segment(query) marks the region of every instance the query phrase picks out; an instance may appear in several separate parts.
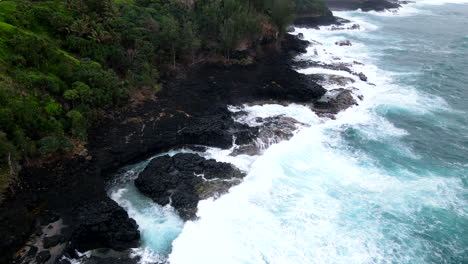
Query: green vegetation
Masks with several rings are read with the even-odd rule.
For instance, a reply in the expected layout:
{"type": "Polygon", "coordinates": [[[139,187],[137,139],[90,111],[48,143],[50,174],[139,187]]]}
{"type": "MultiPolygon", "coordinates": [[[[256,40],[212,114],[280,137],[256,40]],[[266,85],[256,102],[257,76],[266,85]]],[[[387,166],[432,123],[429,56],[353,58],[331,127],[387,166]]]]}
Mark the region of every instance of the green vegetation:
{"type": "MultiPolygon", "coordinates": [[[[17,0],[13,1],[0,1],[0,177],[2,185],[15,174],[15,164],[53,155],[73,151],[74,145],[86,142],[88,128],[98,116],[107,110],[125,102],[131,90],[146,87],[160,90],[158,70],[176,67],[193,63],[200,56],[224,55],[229,61],[232,52],[243,42],[254,43],[262,36],[262,25],[271,24],[276,26],[278,39],[292,20],[295,6],[293,0],[80,0],[62,0],[40,1],[17,0]]],[[[307,10],[314,8],[317,0],[298,0],[297,8],[306,6],[307,10]]]]}
{"type": "Polygon", "coordinates": [[[297,15],[308,15],[312,14],[321,15],[326,14],[327,11],[328,13],[328,8],[323,0],[296,0],[296,6],[295,10],[297,15]]]}

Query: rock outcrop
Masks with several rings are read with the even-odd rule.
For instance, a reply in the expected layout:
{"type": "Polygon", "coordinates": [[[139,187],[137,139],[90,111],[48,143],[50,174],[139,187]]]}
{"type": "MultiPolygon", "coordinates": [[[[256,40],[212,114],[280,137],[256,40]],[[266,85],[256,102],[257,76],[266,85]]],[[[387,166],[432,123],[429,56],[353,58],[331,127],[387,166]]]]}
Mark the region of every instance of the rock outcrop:
{"type": "Polygon", "coordinates": [[[136,222],[128,216],[127,212],[114,201],[110,199],[106,199],[87,202],[75,210],[76,217],[74,218],[77,223],[70,240],[72,249],[76,249],[82,252],[97,248],[109,248],[117,250],[122,250],[130,248],[138,247],[140,236],[136,222]]]}
{"type": "Polygon", "coordinates": [[[335,89],[328,92],[322,99],[318,101],[313,104],[313,110],[319,115],[328,117],[332,117],[337,114],[337,113],[357,104],[356,100],[353,98],[351,90],[341,88],[335,89]]]}
{"type": "Polygon", "coordinates": [[[337,18],[333,16],[333,13],[329,10],[324,14],[307,14],[297,15],[294,21],[294,25],[296,26],[303,27],[310,27],[325,26],[335,24],[337,24],[337,18]]]}
{"type": "Polygon", "coordinates": [[[258,125],[258,135],[255,141],[248,144],[238,145],[234,148],[231,155],[235,156],[243,154],[248,155],[257,155],[261,153],[261,151],[266,149],[273,144],[289,139],[293,136],[295,131],[301,126],[306,126],[302,123],[293,118],[284,115],[275,116],[264,118],[260,118],[260,117],[255,120],[258,125]]]}
{"type": "Polygon", "coordinates": [[[212,159],[206,159],[196,154],[180,153],[171,157],[167,155],[153,159],[135,181],[135,186],[144,194],[149,197],[157,203],[163,205],[171,204],[179,213],[183,219],[193,219],[196,214],[198,202],[200,200],[216,196],[225,192],[234,185],[239,183],[241,178],[245,176],[242,172],[230,164],[216,161],[212,159]]]}
{"type": "Polygon", "coordinates": [[[392,9],[401,7],[398,1],[386,0],[324,0],[328,7],[333,10],[355,10],[360,9],[365,12],[372,11],[383,11],[387,9],[392,9]]]}
{"type": "Polygon", "coordinates": [[[342,46],[352,46],[352,44],[349,40],[345,40],[343,41],[339,41],[335,42],[335,45],[342,46]]]}

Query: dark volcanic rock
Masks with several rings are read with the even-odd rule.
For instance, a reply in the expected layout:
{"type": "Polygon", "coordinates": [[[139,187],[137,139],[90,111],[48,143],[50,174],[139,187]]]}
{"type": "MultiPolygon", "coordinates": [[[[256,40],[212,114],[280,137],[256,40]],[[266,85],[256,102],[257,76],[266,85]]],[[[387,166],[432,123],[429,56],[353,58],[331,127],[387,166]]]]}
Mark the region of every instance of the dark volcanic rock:
{"type": "Polygon", "coordinates": [[[102,258],[100,257],[93,256],[89,258],[82,261],[80,262],[83,264],[135,264],[139,263],[138,260],[139,259],[126,258],[122,258],[104,257],[102,258]]]}
{"type": "Polygon", "coordinates": [[[305,51],[310,43],[288,34],[281,46],[284,52],[272,51],[265,51],[265,56],[249,65],[228,65],[221,63],[208,63],[192,69],[184,76],[167,83],[155,102],[150,101],[137,108],[124,109],[115,115],[102,120],[100,124],[90,131],[90,135],[92,148],[89,153],[96,161],[99,168],[116,168],[144,156],[189,144],[204,145],[212,147],[227,148],[232,146],[232,136],[236,136],[238,145],[255,137],[255,132],[234,122],[228,117],[232,114],[227,111],[227,105],[235,105],[262,100],[291,101],[305,102],[315,100],[322,96],[327,91],[307,76],[291,69],[290,55],[305,51]]]}
{"type": "Polygon", "coordinates": [[[41,264],[47,262],[51,257],[51,255],[49,251],[42,251],[38,253],[36,257],[36,263],[41,264]]]}
{"type": "Polygon", "coordinates": [[[47,249],[51,247],[53,247],[57,245],[63,241],[64,237],[60,235],[54,235],[56,236],[46,237],[44,238],[43,243],[43,247],[47,249]]]}
{"type": "Polygon", "coordinates": [[[2,234],[2,239],[0,239],[0,263],[9,263],[9,260],[13,253],[12,248],[16,251],[21,248],[33,230],[33,216],[29,212],[25,205],[22,201],[13,201],[8,208],[5,203],[0,206],[0,210],[2,213],[0,216],[0,234],[2,234]]]}
{"type": "Polygon", "coordinates": [[[295,26],[310,27],[325,26],[335,24],[337,24],[337,18],[333,16],[332,12],[329,10],[323,15],[314,15],[316,14],[308,15],[299,15],[295,18],[294,23],[295,26]]]}
{"type": "Polygon", "coordinates": [[[256,129],[236,122],[232,119],[231,114],[226,108],[220,108],[216,114],[197,118],[193,118],[188,121],[186,126],[178,131],[180,136],[179,140],[186,144],[190,144],[214,146],[222,148],[229,148],[232,144],[234,136],[239,144],[244,144],[254,139],[257,133],[256,129]]]}
{"type": "Polygon", "coordinates": [[[351,74],[357,75],[358,74],[354,73],[352,69],[350,68],[352,65],[346,63],[342,63],[326,64],[321,62],[300,60],[294,62],[294,66],[298,68],[299,69],[303,69],[311,67],[314,67],[327,69],[339,71],[343,71],[347,72],[351,74]]]}
{"type": "Polygon", "coordinates": [[[143,193],[161,205],[171,204],[179,213],[183,219],[190,219],[195,217],[198,201],[227,191],[233,184],[238,183],[240,178],[245,175],[228,163],[218,162],[212,159],[208,160],[196,154],[181,153],[173,156],[164,156],[153,159],[135,181],[135,186],[143,193]]]}
{"type": "Polygon", "coordinates": [[[368,79],[367,76],[363,73],[362,72],[357,75],[360,79],[361,81],[365,81],[365,83],[368,79]]]}
{"type": "Polygon", "coordinates": [[[103,200],[87,202],[75,210],[77,225],[71,237],[72,248],[76,249],[82,252],[92,249],[99,248],[111,248],[117,250],[122,250],[137,247],[139,243],[140,234],[139,236],[138,226],[134,220],[129,218],[127,212],[123,209],[114,201],[109,198],[103,200]]]}
{"type": "Polygon", "coordinates": [[[258,139],[267,144],[269,141],[277,143],[278,142],[289,139],[293,136],[294,131],[298,128],[298,125],[305,125],[295,119],[284,115],[279,116],[263,118],[258,118],[262,124],[259,130],[259,134],[258,139]]]}
{"type": "Polygon", "coordinates": [[[258,131],[258,137],[255,142],[250,143],[252,144],[240,145],[236,146],[231,155],[235,156],[243,154],[250,155],[257,155],[263,150],[267,148],[273,144],[289,139],[293,136],[299,125],[304,125],[295,119],[284,115],[277,116],[264,118],[257,118],[256,122],[260,123],[258,131]]]}
{"type": "Polygon", "coordinates": [[[282,48],[284,52],[287,52],[294,56],[295,55],[301,53],[305,53],[307,48],[310,44],[310,42],[302,39],[297,36],[289,34],[285,34],[285,42],[283,43],[281,48],[282,48]]]}
{"type": "Polygon", "coordinates": [[[323,85],[325,84],[334,85],[339,86],[337,87],[342,87],[346,86],[355,82],[355,80],[349,77],[341,76],[342,75],[324,74],[313,74],[312,76],[320,83],[323,85]]]}
{"type": "Polygon", "coordinates": [[[346,41],[341,41],[335,42],[335,45],[342,46],[352,46],[352,43],[348,40],[344,40],[346,41]]]}
{"type": "Polygon", "coordinates": [[[289,68],[282,68],[272,69],[271,76],[267,76],[268,79],[263,79],[263,86],[259,90],[259,94],[260,96],[277,100],[286,100],[298,102],[309,102],[318,98],[325,94],[326,90],[321,86],[312,78],[310,76],[298,73],[294,70],[288,67],[289,68]]]}
{"type": "MultiPolygon", "coordinates": [[[[363,73],[361,72],[359,73],[355,72],[351,69],[352,65],[348,63],[343,63],[325,64],[320,62],[312,61],[303,61],[302,60],[294,62],[294,66],[298,68],[299,69],[303,69],[311,67],[314,67],[327,69],[339,71],[344,71],[358,77],[362,81],[366,81],[368,80],[367,76],[363,73]]],[[[312,78],[316,81],[319,81],[324,79],[321,77],[317,77],[317,75],[309,75],[311,76],[315,76],[312,78]]],[[[362,63],[354,62],[354,64],[364,65],[362,63]]]]}
{"type": "Polygon", "coordinates": [[[31,246],[25,256],[27,258],[31,258],[37,255],[38,251],[38,248],[34,246],[31,246]]]}
{"type": "Polygon", "coordinates": [[[382,11],[388,9],[400,8],[400,6],[397,1],[387,0],[325,0],[325,2],[330,9],[335,10],[355,10],[360,9],[366,12],[369,11],[382,11]]]}
{"type": "Polygon", "coordinates": [[[351,91],[346,89],[341,88],[339,89],[331,90],[324,98],[314,104],[313,110],[318,114],[324,116],[334,115],[341,111],[346,109],[354,105],[357,105],[357,103],[353,97],[351,91]]]}

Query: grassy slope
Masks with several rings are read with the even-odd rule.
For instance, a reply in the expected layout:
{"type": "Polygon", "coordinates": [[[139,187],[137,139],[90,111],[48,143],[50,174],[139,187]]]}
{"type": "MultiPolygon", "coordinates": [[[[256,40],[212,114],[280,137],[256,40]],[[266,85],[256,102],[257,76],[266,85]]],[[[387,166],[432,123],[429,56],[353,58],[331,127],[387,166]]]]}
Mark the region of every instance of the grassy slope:
{"type": "MultiPolygon", "coordinates": [[[[57,47],[57,41],[52,38],[46,28],[34,25],[28,30],[19,28],[6,22],[12,20],[12,16],[17,8],[17,1],[1,1],[0,4],[0,89],[8,91],[12,97],[18,96],[30,95],[31,91],[19,84],[15,78],[15,72],[14,74],[8,62],[13,56],[18,56],[7,43],[14,38],[23,35],[31,35],[43,40],[51,47],[53,47],[54,53],[58,54],[61,59],[51,64],[47,65],[47,68],[40,71],[31,71],[31,69],[23,69],[24,73],[37,78],[43,76],[47,76],[57,78],[54,73],[60,68],[66,66],[66,64],[75,65],[80,63],[80,59],[57,47]]],[[[15,179],[15,174],[11,178],[9,167],[0,167],[0,202],[4,193],[8,187],[15,179]]],[[[50,2],[37,2],[36,5],[41,5],[47,8],[51,8],[65,12],[60,6],[60,1],[52,1],[50,2]]]]}

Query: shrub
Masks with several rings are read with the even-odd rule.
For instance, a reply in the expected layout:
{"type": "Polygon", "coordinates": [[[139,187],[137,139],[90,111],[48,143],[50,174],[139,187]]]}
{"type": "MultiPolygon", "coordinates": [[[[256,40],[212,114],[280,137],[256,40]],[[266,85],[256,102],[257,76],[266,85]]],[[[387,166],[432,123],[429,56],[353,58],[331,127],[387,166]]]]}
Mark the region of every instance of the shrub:
{"type": "Polygon", "coordinates": [[[52,136],[48,136],[43,138],[39,141],[39,152],[44,155],[54,153],[58,151],[60,147],[60,142],[56,137],[52,136]]]}
{"type": "Polygon", "coordinates": [[[57,117],[61,115],[62,111],[62,105],[56,102],[55,100],[51,99],[44,108],[44,109],[49,116],[57,117]]]}
{"type": "Polygon", "coordinates": [[[71,122],[71,134],[80,140],[85,140],[87,135],[86,131],[87,131],[88,126],[87,122],[83,116],[80,112],[76,110],[73,110],[69,112],[68,111],[67,116],[71,122]]]}

